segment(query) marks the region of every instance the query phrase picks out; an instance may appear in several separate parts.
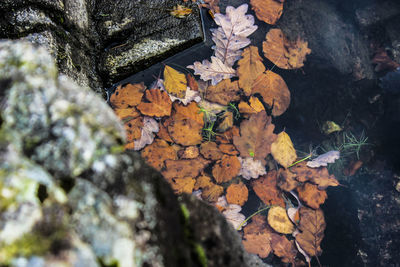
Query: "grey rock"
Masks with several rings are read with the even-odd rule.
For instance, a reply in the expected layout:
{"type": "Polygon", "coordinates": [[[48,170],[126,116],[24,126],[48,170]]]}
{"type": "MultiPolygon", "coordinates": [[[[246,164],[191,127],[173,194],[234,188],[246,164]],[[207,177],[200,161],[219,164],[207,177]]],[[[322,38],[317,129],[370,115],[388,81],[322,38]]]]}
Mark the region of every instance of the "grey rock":
{"type": "Polygon", "coordinates": [[[356,18],[358,23],[363,27],[367,27],[377,23],[391,18],[395,16],[400,14],[400,4],[393,1],[382,1],[380,2],[375,2],[375,3],[362,8],[356,9],[356,18]]]}

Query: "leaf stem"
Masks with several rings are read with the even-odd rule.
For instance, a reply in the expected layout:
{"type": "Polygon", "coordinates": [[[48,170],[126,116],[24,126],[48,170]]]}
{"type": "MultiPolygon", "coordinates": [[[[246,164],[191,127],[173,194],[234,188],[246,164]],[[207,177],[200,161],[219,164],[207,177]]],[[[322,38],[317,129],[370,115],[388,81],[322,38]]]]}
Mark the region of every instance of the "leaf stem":
{"type": "Polygon", "coordinates": [[[297,161],[288,166],[288,168],[289,168],[301,162],[306,160],[312,156],[312,154],[307,155],[309,156],[304,157],[304,158],[297,161]]]}
{"type": "Polygon", "coordinates": [[[268,206],[264,208],[260,210],[259,210],[252,214],[241,223],[241,224],[235,229],[239,231],[244,224],[250,219],[254,216],[270,208],[272,206],[268,206]]]}

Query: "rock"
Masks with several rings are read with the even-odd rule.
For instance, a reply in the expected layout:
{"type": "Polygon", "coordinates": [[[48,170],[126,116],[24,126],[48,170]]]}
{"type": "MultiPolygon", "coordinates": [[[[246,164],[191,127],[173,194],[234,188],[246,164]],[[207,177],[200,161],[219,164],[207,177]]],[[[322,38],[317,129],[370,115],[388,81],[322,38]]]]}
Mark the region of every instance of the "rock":
{"type": "Polygon", "coordinates": [[[80,87],[64,76],[58,76],[54,61],[44,48],[34,47],[26,42],[0,42],[0,83],[6,91],[2,100],[2,119],[0,133],[0,263],[13,266],[102,266],[106,265],[133,266],[267,266],[258,259],[249,255],[243,250],[240,237],[217,210],[194,198],[185,197],[181,200],[177,199],[167,182],[159,173],[146,165],[138,153],[123,152],[124,132],[119,121],[105,102],[89,89],[80,87]]]}
{"type": "Polygon", "coordinates": [[[400,7],[399,3],[395,3],[394,1],[380,1],[382,2],[372,4],[364,7],[362,7],[356,10],[356,19],[360,26],[365,27],[372,26],[373,24],[380,23],[385,20],[389,19],[395,16],[400,14],[400,7]]]}

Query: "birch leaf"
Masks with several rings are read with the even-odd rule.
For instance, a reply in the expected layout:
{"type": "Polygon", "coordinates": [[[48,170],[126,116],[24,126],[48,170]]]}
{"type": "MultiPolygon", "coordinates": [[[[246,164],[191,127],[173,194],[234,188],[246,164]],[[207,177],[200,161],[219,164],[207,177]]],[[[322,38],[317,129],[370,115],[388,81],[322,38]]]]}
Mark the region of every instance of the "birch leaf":
{"type": "Polygon", "coordinates": [[[168,66],[165,66],[164,71],[164,85],[167,92],[179,98],[185,98],[185,96],[187,88],[187,83],[186,76],[183,74],[168,66]]]}
{"type": "Polygon", "coordinates": [[[289,136],[286,132],[282,132],[280,133],[279,133],[277,138],[271,145],[271,153],[275,160],[281,165],[286,168],[296,160],[297,156],[296,152],[293,146],[293,144],[289,136]]]}

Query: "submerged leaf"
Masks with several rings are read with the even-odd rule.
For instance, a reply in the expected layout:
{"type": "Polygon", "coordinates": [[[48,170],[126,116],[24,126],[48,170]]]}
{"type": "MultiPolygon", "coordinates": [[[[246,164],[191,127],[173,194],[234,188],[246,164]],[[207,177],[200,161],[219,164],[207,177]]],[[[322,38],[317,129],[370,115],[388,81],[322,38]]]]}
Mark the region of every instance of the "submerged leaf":
{"type": "Polygon", "coordinates": [[[277,173],[275,170],[269,172],[265,175],[251,182],[253,189],[256,194],[265,204],[269,206],[272,205],[277,205],[283,207],[285,207],[285,202],[282,196],[281,197],[281,193],[277,187],[276,177],[277,173]]]}

